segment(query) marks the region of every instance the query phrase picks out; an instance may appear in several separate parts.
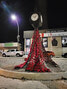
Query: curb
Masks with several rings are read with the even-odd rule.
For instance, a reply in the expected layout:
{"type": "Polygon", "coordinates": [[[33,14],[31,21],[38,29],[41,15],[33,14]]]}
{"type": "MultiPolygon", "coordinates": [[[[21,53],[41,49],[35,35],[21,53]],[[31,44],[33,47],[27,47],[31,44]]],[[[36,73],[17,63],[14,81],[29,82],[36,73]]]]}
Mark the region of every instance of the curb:
{"type": "Polygon", "coordinates": [[[0,75],[3,76],[10,78],[18,79],[22,79],[35,80],[59,80],[63,78],[66,78],[67,80],[67,72],[58,72],[60,73],[52,72],[49,73],[45,72],[47,73],[43,73],[29,72],[18,72],[12,71],[8,70],[10,71],[0,68],[0,75]]]}

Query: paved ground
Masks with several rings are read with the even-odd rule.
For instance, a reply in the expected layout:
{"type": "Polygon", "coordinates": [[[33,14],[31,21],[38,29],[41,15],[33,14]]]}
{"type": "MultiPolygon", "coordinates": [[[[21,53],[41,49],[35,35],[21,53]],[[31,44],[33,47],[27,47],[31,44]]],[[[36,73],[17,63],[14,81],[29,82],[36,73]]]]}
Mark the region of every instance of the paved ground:
{"type": "MultiPolygon", "coordinates": [[[[13,79],[7,78],[0,76],[0,89],[67,89],[67,80],[61,79],[63,80],[49,81],[44,81],[40,80],[42,81],[27,80],[23,80],[13,79]]],[[[0,57],[0,67],[9,66],[13,65],[14,66],[17,64],[19,64],[25,61],[23,59],[22,57],[8,57],[4,58],[0,57]]],[[[61,67],[63,71],[67,71],[67,58],[53,58],[54,61],[59,65],[61,66],[59,67],[61,67]]]]}
{"type": "Polygon", "coordinates": [[[25,80],[21,81],[23,80],[13,79],[7,78],[0,76],[0,89],[67,89],[67,80],[63,80],[49,81],[37,81],[31,80],[27,80],[23,81],[25,80]]]}
{"type": "Polygon", "coordinates": [[[48,87],[39,81],[24,81],[15,79],[5,78],[0,76],[0,89],[50,89],[48,87]]]}
{"type": "MultiPolygon", "coordinates": [[[[14,66],[18,65],[24,62],[24,57],[0,57],[0,67],[3,68],[7,69],[14,68],[14,66]]],[[[63,71],[67,71],[67,58],[52,58],[60,67],[62,70],[63,71]]],[[[55,72],[55,70],[56,72],[58,68],[52,66],[48,66],[52,69],[51,70],[55,72]]]]}

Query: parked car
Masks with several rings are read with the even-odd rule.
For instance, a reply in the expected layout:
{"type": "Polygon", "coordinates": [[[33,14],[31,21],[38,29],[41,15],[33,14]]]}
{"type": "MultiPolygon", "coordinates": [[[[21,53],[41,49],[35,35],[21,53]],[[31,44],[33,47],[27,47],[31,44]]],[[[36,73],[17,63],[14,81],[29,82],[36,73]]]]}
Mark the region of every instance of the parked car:
{"type": "Polygon", "coordinates": [[[44,51],[44,56],[50,57],[48,56],[53,57],[55,56],[55,53],[51,51],[44,51]]]}
{"type": "Polygon", "coordinates": [[[67,53],[63,53],[62,56],[62,57],[67,58],[67,53]]]}
{"type": "Polygon", "coordinates": [[[10,56],[15,56],[19,57],[24,55],[24,51],[20,51],[16,49],[12,49],[4,52],[2,52],[2,54],[3,57],[10,56]]]}

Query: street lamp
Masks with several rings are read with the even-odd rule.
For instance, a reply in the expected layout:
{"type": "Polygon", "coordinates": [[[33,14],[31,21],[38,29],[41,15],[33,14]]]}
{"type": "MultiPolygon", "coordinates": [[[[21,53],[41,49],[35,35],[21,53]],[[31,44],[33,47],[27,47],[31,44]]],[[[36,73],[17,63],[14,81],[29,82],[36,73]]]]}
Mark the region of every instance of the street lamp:
{"type": "Polygon", "coordinates": [[[18,29],[17,40],[18,44],[20,40],[19,41],[20,37],[19,32],[19,24],[17,18],[18,17],[14,14],[12,14],[11,17],[12,20],[16,21],[16,22],[18,29]]]}

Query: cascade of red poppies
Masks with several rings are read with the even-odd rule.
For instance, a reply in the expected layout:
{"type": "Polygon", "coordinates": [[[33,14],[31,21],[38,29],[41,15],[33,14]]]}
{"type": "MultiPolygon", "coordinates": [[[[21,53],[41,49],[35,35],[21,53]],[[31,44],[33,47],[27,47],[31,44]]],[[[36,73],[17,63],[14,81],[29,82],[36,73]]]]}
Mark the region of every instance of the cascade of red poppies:
{"type": "Polygon", "coordinates": [[[41,40],[38,29],[33,31],[35,32],[34,33],[32,39],[32,43],[30,49],[30,51],[27,58],[25,58],[25,62],[19,65],[15,66],[15,68],[21,68],[25,67],[26,72],[27,71],[31,71],[42,72],[50,72],[50,69],[48,69],[46,64],[45,61],[46,60],[43,54],[43,49],[41,40]]]}

